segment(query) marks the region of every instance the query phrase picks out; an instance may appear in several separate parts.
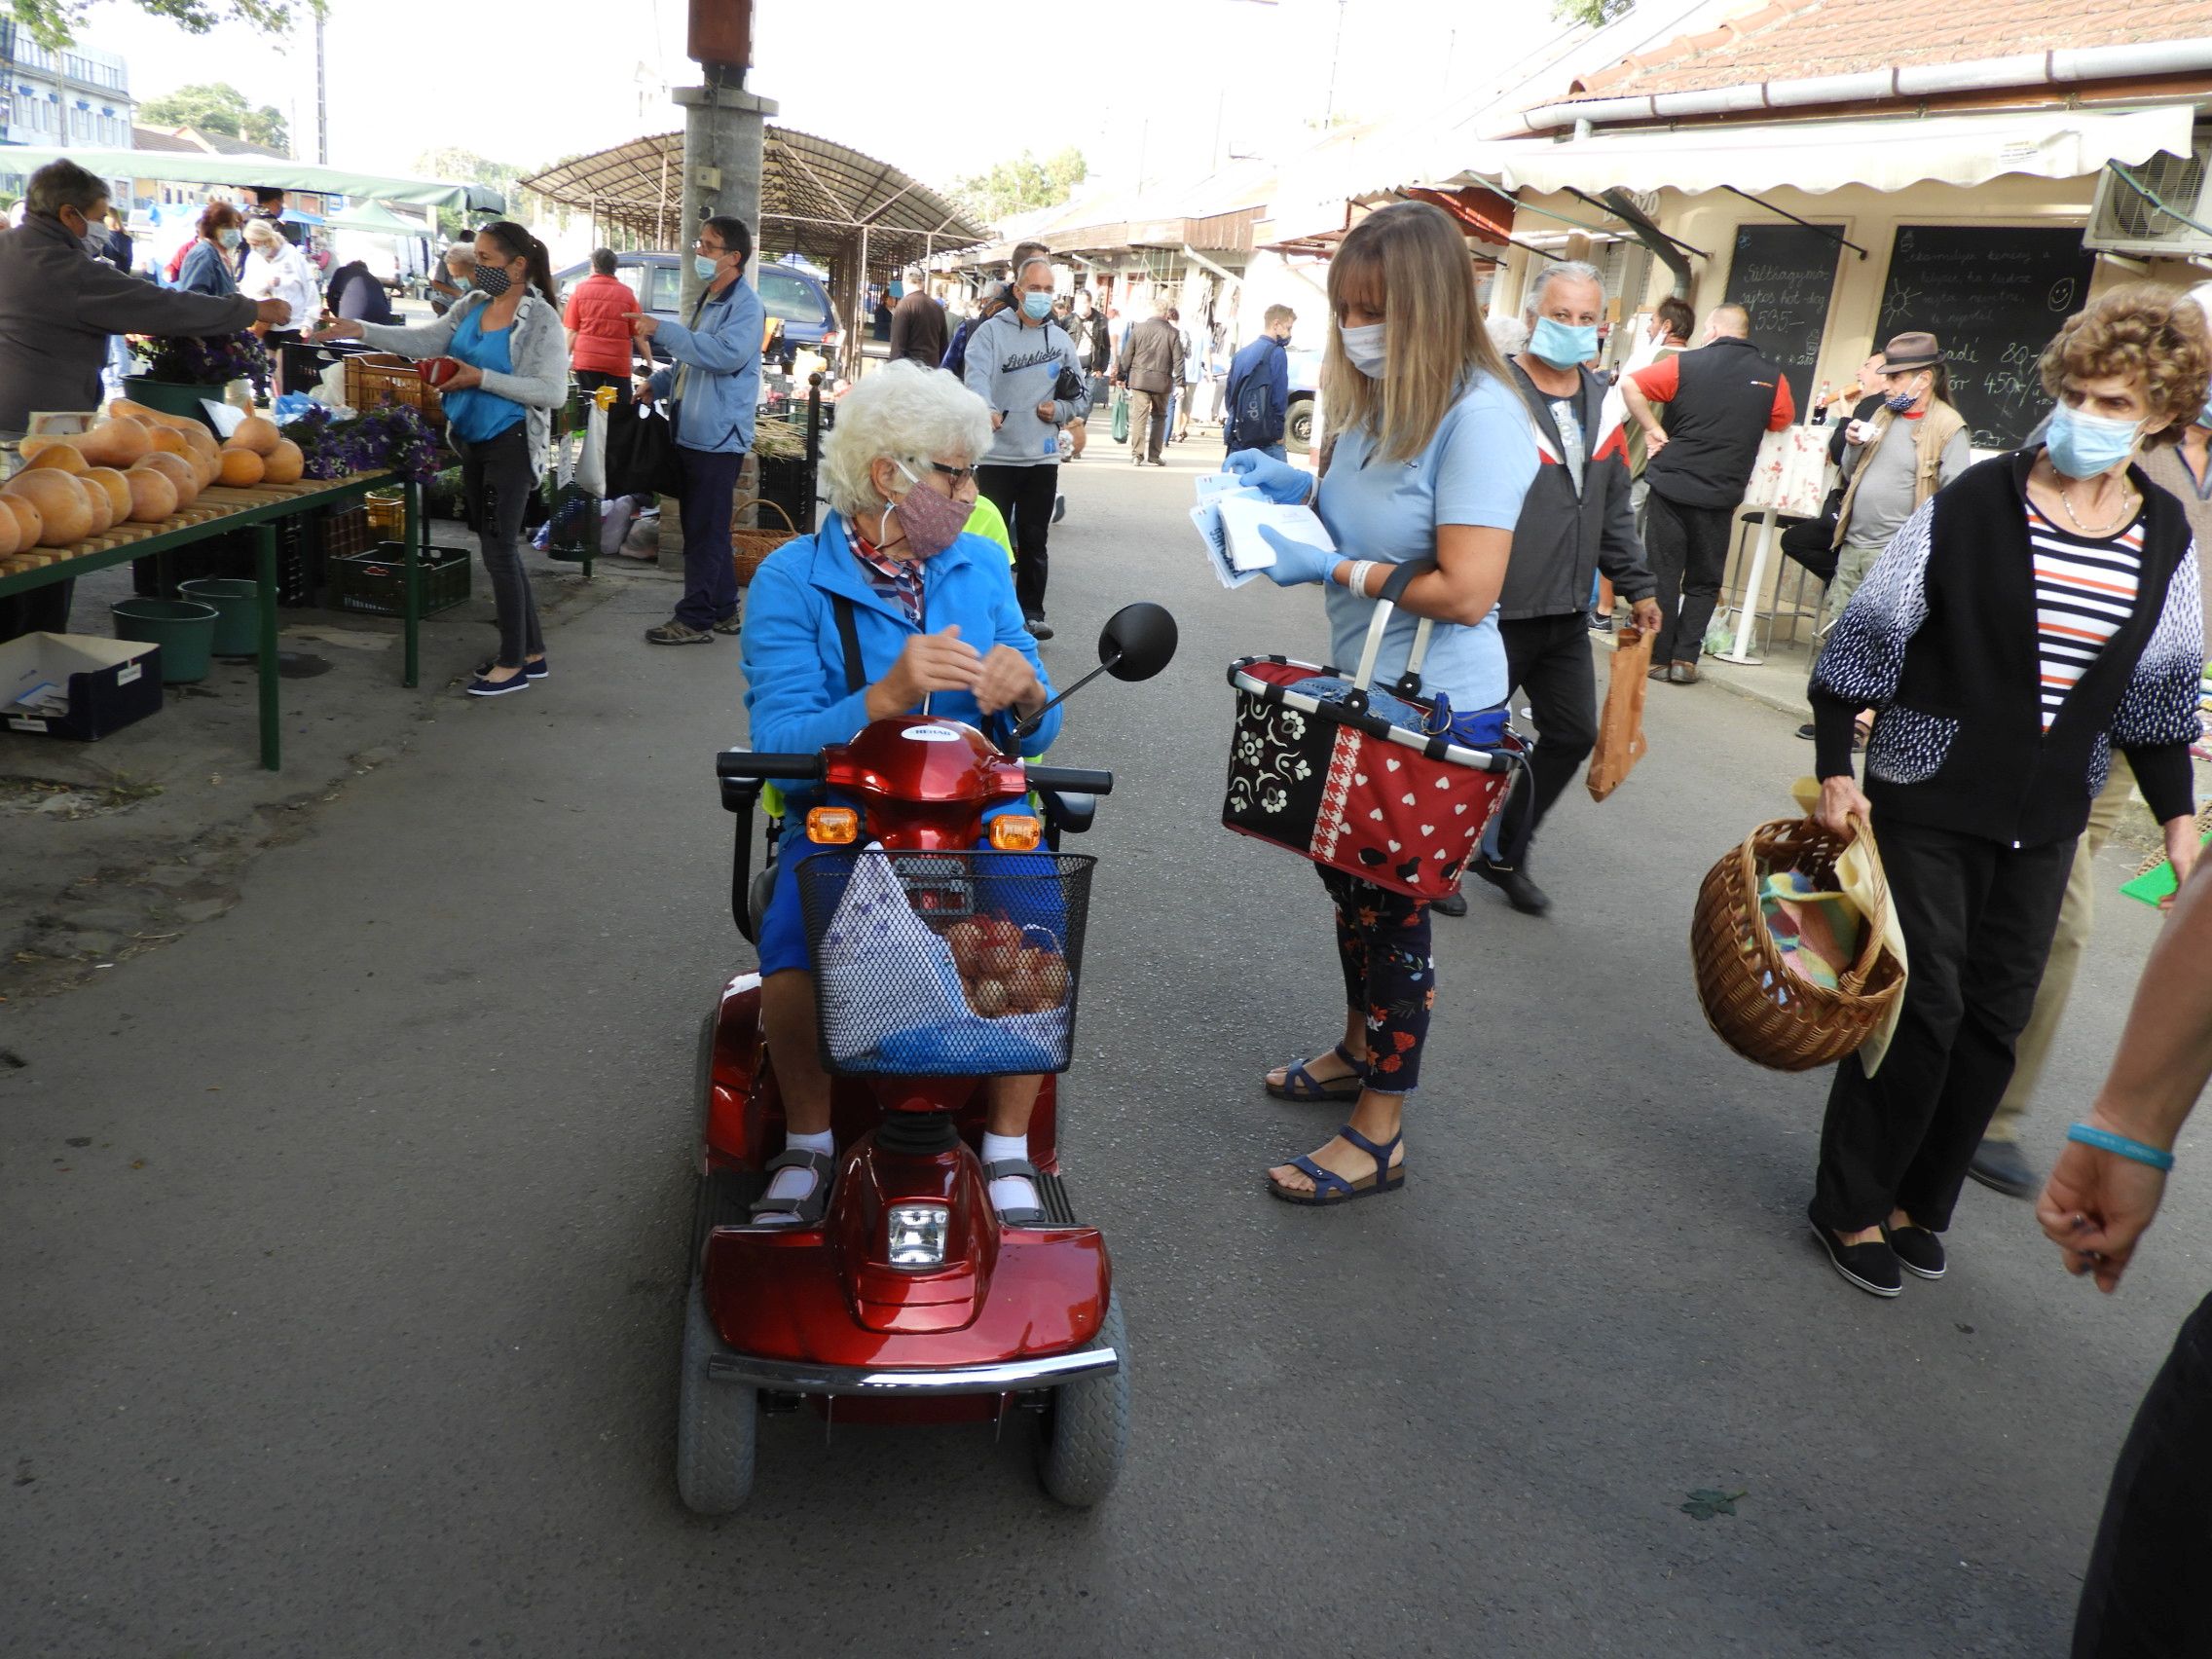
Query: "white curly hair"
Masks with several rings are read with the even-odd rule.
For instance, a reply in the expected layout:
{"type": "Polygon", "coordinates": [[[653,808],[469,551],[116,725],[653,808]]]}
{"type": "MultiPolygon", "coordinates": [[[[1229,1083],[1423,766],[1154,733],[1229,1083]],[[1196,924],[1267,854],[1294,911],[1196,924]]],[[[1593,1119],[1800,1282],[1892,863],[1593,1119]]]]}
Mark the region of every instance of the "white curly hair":
{"type": "Polygon", "coordinates": [[[918,475],[932,459],[975,464],[990,447],[992,431],[988,407],[952,374],[902,358],[866,374],[837,404],[835,424],[825,440],[821,471],[830,506],[845,518],[879,510],[883,499],[870,476],[873,461],[887,457],[903,462],[918,475]]]}

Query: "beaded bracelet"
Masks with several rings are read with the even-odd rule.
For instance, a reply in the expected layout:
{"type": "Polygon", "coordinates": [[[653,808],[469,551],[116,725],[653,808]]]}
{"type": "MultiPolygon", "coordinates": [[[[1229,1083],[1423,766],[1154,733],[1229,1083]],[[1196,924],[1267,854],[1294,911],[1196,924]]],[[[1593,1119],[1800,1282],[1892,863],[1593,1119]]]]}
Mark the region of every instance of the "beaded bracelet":
{"type": "Polygon", "coordinates": [[[2174,1153],[2088,1124],[2078,1123],[2069,1127],[2067,1139],[2164,1171],[2170,1171],[2176,1162],[2174,1153]]]}

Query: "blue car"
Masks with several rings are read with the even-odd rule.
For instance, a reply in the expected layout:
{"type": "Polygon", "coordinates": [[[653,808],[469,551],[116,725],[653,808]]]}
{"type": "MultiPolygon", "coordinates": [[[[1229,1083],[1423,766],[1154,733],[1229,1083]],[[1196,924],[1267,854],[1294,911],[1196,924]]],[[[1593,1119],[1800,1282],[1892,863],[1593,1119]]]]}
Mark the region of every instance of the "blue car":
{"type": "MultiPolygon", "coordinates": [[[[766,357],[789,369],[797,350],[803,346],[832,356],[841,338],[838,319],[825,284],[806,271],[770,261],[757,266],[758,290],[766,313],[783,320],[782,331],[766,357]]],[[[616,274],[639,297],[642,311],[662,320],[683,321],[679,308],[683,257],[674,253],[629,251],[616,253],[616,274]]],[[[569,290],[591,271],[588,263],[579,263],[555,274],[556,286],[565,303],[569,290]]],[[[666,361],[666,352],[655,347],[655,358],[666,361]]]]}

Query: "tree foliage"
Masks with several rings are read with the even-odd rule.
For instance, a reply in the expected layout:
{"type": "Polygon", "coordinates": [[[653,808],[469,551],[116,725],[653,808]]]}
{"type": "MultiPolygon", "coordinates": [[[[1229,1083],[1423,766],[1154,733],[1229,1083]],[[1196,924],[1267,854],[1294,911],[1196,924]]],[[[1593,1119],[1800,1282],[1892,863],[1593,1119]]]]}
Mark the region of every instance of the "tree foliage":
{"type": "MultiPolygon", "coordinates": [[[[493,161],[464,149],[449,146],[420,152],[413,165],[418,176],[445,182],[481,184],[500,191],[508,200],[508,218],[519,219],[523,211],[516,185],[527,169],[515,165],[493,161]]],[[[470,236],[483,214],[467,214],[446,205],[436,210],[439,236],[449,242],[470,236]]]]}
{"type": "Polygon", "coordinates": [[[1636,0],[1554,0],[1551,16],[1557,20],[1566,23],[1579,23],[1595,28],[1613,21],[1632,9],[1636,0]]]}
{"type": "Polygon", "coordinates": [[[251,106],[242,92],[226,83],[192,84],[138,104],[135,120],[148,127],[189,127],[205,133],[228,135],[281,152],[289,151],[289,135],[285,115],[273,105],[251,106]]]}
{"type": "Polygon", "coordinates": [[[956,180],[952,191],[962,205],[982,222],[990,225],[1015,214],[1056,204],[1067,200],[1088,175],[1088,166],[1079,149],[1069,147],[1040,161],[1026,147],[1017,158],[1001,162],[984,172],[956,180]]]}
{"type": "MultiPolygon", "coordinates": [[[[189,33],[203,34],[222,23],[240,22],[270,34],[289,30],[296,15],[317,16],[327,12],[325,0],[129,0],[148,14],[170,20],[189,33]]],[[[74,44],[76,30],[92,0],[0,0],[0,17],[10,18],[42,45],[57,49],[74,44]]]]}

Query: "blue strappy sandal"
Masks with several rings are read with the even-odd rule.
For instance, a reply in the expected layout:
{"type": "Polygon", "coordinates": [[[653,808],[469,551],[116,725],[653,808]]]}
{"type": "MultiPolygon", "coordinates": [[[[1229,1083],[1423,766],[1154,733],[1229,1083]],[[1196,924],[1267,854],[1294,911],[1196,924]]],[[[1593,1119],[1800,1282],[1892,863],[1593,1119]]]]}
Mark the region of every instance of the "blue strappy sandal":
{"type": "Polygon", "coordinates": [[[1340,1127],[1337,1134],[1374,1159],[1375,1170],[1368,1176],[1353,1181],[1319,1165],[1310,1155],[1295,1158],[1288,1162],[1313,1180],[1316,1188],[1309,1193],[1284,1188],[1271,1176],[1267,1185],[1272,1196],[1291,1203],[1309,1206],[1332,1205],[1403,1188],[1406,1170],[1403,1161],[1393,1169],[1389,1159],[1404,1139],[1403,1132],[1379,1147],[1347,1124],[1340,1127]]]}
{"type": "Polygon", "coordinates": [[[1363,1091],[1368,1069],[1365,1062],[1355,1060],[1341,1042],[1332,1051],[1353,1070],[1347,1077],[1323,1081],[1313,1077],[1305,1061],[1295,1061],[1287,1065],[1283,1084],[1263,1081],[1266,1091],[1275,1098],[1297,1102],[1356,1100],[1363,1091]]]}

